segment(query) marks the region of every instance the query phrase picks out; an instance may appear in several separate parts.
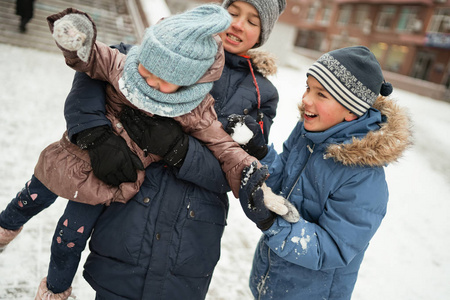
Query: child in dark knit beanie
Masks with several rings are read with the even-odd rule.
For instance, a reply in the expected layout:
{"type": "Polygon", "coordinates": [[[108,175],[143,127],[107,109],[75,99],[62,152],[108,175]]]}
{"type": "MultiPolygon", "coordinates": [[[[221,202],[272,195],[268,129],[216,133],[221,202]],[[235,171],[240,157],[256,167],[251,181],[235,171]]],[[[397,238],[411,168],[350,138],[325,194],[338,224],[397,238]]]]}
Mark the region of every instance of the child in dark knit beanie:
{"type": "MultiPolygon", "coordinates": [[[[366,46],[356,46],[331,51],[321,56],[307,71],[306,86],[299,109],[301,118],[283,145],[283,152],[278,154],[272,146],[260,163],[268,165],[270,176],[265,183],[276,193],[288,198],[302,212],[298,223],[289,223],[276,216],[270,227],[266,229],[256,247],[250,279],[250,288],[255,299],[282,299],[287,300],[302,299],[317,300],[324,299],[335,300],[350,299],[355,285],[362,260],[371,240],[378,229],[386,213],[389,193],[384,170],[387,165],[398,160],[411,144],[410,121],[406,112],[388,97],[393,91],[392,85],[384,80],[382,69],[375,56],[366,46]]],[[[248,197],[252,197],[256,205],[263,202],[263,196],[248,192],[248,197]]]]}
{"type": "MultiPolygon", "coordinates": [[[[233,191],[237,196],[242,169],[256,160],[234,143],[218,122],[213,107],[213,99],[208,93],[212,86],[212,82],[217,79],[223,66],[223,52],[220,39],[213,36],[227,28],[230,22],[229,14],[218,5],[205,5],[188,12],[165,19],[148,29],[141,45],[133,48],[126,58],[105,45],[95,41],[96,33],[94,24],[88,15],[74,9],[69,9],[48,19],[58,45],[64,52],[67,64],[77,70],[85,72],[94,78],[106,80],[111,84],[109,110],[111,120],[115,126],[116,135],[123,137],[134,152],[130,156],[137,169],[142,169],[152,162],[162,159],[169,165],[176,166],[181,162],[184,156],[177,151],[156,153],[129,138],[133,134],[123,130],[118,117],[133,119],[135,112],[126,107],[138,108],[151,116],[158,122],[165,122],[160,116],[173,118],[180,123],[184,131],[205,142],[221,162],[233,191]]],[[[85,165],[88,160],[86,153],[73,148],[64,135],[62,141],[53,144],[43,151],[35,171],[35,176],[53,193],[72,200],[92,204],[107,204],[113,201],[126,202],[138,191],[144,175],[142,171],[138,171],[137,182],[125,183],[118,188],[107,185],[87,172],[83,173],[82,185],[76,185],[65,175],[71,172],[67,164],[61,172],[50,166],[52,161],[57,161],[61,148],[73,150],[73,160],[85,165]],[[95,197],[93,191],[102,197],[95,197]]],[[[55,235],[52,250],[52,257],[58,259],[64,256],[65,275],[61,275],[61,269],[49,268],[49,283],[45,277],[39,288],[37,297],[50,297],[54,293],[66,299],[71,292],[70,286],[80,257],[70,257],[64,249],[81,252],[84,248],[91,231],[85,229],[95,222],[95,216],[101,211],[97,206],[93,206],[92,214],[85,211],[77,215],[78,227],[72,233],[68,219],[63,222],[59,237],[55,235]],[[56,254],[61,250],[67,254],[56,254]],[[51,272],[57,272],[58,276],[53,276],[51,272]],[[75,239],[77,243],[67,242],[75,239]]],[[[111,140],[111,133],[106,128],[78,135],[76,142],[81,149],[87,149],[92,160],[91,150],[97,149],[100,144],[111,140]]],[[[186,149],[188,139],[178,141],[177,150],[186,149]]],[[[276,209],[285,208],[286,203],[281,202],[276,209]]],[[[39,211],[51,204],[39,207],[39,211]]],[[[40,197],[46,197],[43,192],[40,197]]],[[[83,169],[84,165],[76,168],[83,169]]]]}

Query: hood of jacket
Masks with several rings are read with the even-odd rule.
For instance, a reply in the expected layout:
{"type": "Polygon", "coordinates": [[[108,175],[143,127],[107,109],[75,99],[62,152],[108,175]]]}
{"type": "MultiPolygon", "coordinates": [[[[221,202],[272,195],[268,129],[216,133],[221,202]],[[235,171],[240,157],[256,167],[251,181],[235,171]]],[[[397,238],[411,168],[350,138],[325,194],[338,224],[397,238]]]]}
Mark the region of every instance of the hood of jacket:
{"type": "MultiPolygon", "coordinates": [[[[379,96],[373,106],[366,114],[355,120],[350,122],[343,122],[323,132],[308,132],[303,128],[302,130],[306,136],[316,143],[324,142],[328,145],[325,152],[325,158],[331,158],[345,165],[352,166],[362,166],[381,167],[398,160],[407,148],[412,145],[412,138],[411,123],[408,115],[405,109],[397,105],[395,101],[387,97],[379,96]]],[[[299,111],[303,111],[302,106],[299,111]]]]}
{"type": "Polygon", "coordinates": [[[253,50],[248,51],[248,56],[249,56],[253,66],[255,67],[257,71],[263,75],[265,77],[272,75],[275,75],[277,71],[276,59],[274,55],[266,51],[253,49],[253,50]]]}
{"type": "Polygon", "coordinates": [[[267,51],[259,50],[252,50],[248,51],[248,56],[243,56],[235,55],[225,50],[225,58],[226,64],[232,67],[233,69],[238,70],[240,69],[246,72],[249,70],[248,59],[250,59],[253,69],[259,73],[264,77],[275,75],[277,71],[276,60],[275,56],[267,51]]]}

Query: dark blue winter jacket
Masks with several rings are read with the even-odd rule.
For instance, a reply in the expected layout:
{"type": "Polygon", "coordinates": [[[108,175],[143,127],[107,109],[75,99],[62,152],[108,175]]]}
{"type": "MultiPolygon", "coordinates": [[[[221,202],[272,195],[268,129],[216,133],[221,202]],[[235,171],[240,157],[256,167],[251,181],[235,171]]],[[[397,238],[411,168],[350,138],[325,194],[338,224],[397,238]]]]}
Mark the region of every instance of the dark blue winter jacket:
{"type": "MultiPolygon", "coordinates": [[[[189,149],[182,167],[178,169],[165,166],[162,162],[151,164],[146,170],[146,177],[139,193],[126,204],[114,203],[106,209],[96,224],[90,243],[91,252],[84,266],[84,276],[98,294],[106,299],[150,299],[154,300],[175,299],[205,299],[213,271],[220,255],[220,242],[226,222],[228,210],[228,185],[219,163],[207,148],[190,136],[189,149]]],[[[257,97],[255,85],[246,59],[227,53],[227,59],[220,85],[216,84],[212,94],[220,99],[216,107],[221,122],[226,124],[226,117],[231,114],[248,114],[257,117],[257,97]],[[227,88],[222,88],[222,84],[228,84],[227,88]]],[[[110,123],[103,115],[104,109],[103,83],[89,79],[85,74],[77,74],[74,82],[74,86],[66,102],[65,112],[69,137],[85,129],[110,123]]],[[[274,86],[255,69],[255,76],[261,92],[261,110],[264,114],[264,124],[266,137],[272,122],[278,101],[278,95],[274,86]]],[[[125,45],[119,45],[122,51],[125,45]]]]}

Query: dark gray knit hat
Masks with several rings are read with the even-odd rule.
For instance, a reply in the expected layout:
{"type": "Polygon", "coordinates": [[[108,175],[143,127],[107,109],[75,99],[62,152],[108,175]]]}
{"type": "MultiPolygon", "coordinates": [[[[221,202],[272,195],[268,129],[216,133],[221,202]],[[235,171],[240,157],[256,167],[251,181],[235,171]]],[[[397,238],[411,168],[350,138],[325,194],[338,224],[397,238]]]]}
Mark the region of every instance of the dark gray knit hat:
{"type": "Polygon", "coordinates": [[[265,43],[269,37],[272,30],[278,18],[284,10],[286,6],[286,0],[224,0],[222,4],[223,8],[227,8],[234,2],[239,1],[246,2],[250,4],[255,7],[258,12],[260,19],[261,23],[261,27],[260,42],[256,44],[253,48],[259,47],[265,43]]]}
{"type": "Polygon", "coordinates": [[[343,106],[359,117],[363,115],[374,103],[379,95],[386,96],[390,95],[393,90],[392,85],[384,80],[381,67],[375,56],[367,47],[361,46],[354,46],[331,51],[321,56],[310,68],[307,72],[307,76],[311,75],[343,106]]]}

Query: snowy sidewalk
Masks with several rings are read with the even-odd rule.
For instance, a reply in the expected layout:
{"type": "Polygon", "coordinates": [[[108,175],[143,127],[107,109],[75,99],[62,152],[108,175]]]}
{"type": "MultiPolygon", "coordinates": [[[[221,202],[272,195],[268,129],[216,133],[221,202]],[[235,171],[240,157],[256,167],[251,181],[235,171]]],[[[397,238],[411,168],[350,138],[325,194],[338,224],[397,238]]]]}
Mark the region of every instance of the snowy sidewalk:
{"type": "MultiPolygon", "coordinates": [[[[390,188],[390,199],[387,215],[366,253],[352,300],[447,300],[450,295],[450,187],[450,141],[447,137],[450,130],[450,104],[425,98],[403,91],[395,90],[394,97],[398,98],[401,105],[408,107],[415,122],[415,145],[400,162],[387,168],[387,175],[390,188]]],[[[70,89],[74,72],[65,66],[62,56],[54,54],[0,44],[1,86],[0,102],[2,106],[0,112],[0,209],[4,208],[30,177],[40,152],[44,147],[60,138],[65,128],[63,109],[65,98],[70,89]]],[[[58,199],[55,204],[30,221],[19,236],[0,256],[0,300],[26,300],[33,299],[39,282],[47,273],[50,243],[55,225],[65,206],[66,200],[58,199]]],[[[213,278],[207,300],[240,300],[251,299],[247,285],[254,249],[260,234],[254,225],[244,215],[237,200],[230,199],[231,206],[228,223],[222,243],[222,255],[213,278]]],[[[297,120],[296,105],[304,91],[306,70],[310,63],[306,59],[299,71],[280,67],[279,74],[272,79],[279,91],[281,100],[270,138],[279,150],[297,120]]],[[[78,300],[94,299],[94,292],[81,276],[82,265],[72,286],[78,300]]]]}

